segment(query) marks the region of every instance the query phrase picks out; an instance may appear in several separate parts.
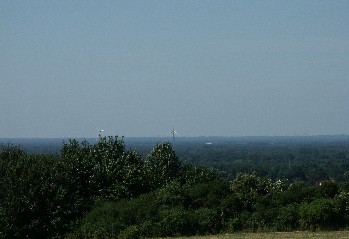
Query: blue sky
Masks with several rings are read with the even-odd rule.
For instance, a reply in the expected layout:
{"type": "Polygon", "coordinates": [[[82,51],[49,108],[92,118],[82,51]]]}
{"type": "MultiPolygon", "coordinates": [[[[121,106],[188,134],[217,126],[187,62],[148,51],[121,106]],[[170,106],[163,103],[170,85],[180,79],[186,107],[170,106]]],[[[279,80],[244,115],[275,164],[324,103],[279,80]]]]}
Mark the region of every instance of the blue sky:
{"type": "Polygon", "coordinates": [[[330,0],[260,1],[189,1],[26,1],[4,1],[0,2],[0,137],[95,137],[99,129],[105,129],[105,135],[144,136],[166,136],[174,127],[181,136],[228,136],[349,134],[349,1],[330,0]]]}

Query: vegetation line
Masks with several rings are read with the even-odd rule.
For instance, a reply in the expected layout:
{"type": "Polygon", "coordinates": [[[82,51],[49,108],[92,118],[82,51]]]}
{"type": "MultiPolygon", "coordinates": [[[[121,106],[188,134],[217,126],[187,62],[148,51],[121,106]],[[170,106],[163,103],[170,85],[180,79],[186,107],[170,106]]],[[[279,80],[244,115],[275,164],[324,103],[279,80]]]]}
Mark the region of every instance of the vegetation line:
{"type": "MultiPolygon", "coordinates": [[[[134,150],[126,148],[123,138],[113,137],[100,137],[98,142],[94,144],[72,140],[63,143],[60,155],[26,154],[19,146],[3,145],[0,150],[0,238],[62,238],[71,239],[94,238],[158,238],[182,236],[213,235],[217,236],[195,238],[263,238],[332,238],[332,236],[347,238],[347,231],[330,232],[328,237],[325,232],[316,232],[320,230],[343,230],[349,226],[349,185],[346,179],[349,154],[347,147],[328,145],[312,146],[292,147],[292,157],[288,149],[283,153],[277,149],[281,163],[270,166],[270,161],[278,162],[274,158],[275,148],[257,146],[252,150],[234,152],[240,163],[250,164],[253,156],[258,161],[262,161],[269,165],[270,171],[265,174],[254,170],[238,172],[230,178],[219,170],[189,162],[184,163],[178,156],[170,143],[159,143],[143,158],[134,150]],[[331,160],[332,164],[327,164],[326,172],[332,172],[333,178],[329,178],[327,174],[319,174],[311,168],[304,171],[304,177],[277,178],[271,177],[269,173],[284,170],[285,158],[292,158],[293,162],[300,163],[301,157],[307,166],[307,157],[311,162],[318,159],[325,155],[324,160],[331,160]],[[282,231],[285,233],[240,233],[247,232],[267,232],[282,231]],[[247,152],[248,157],[244,159],[243,152],[247,152]]],[[[211,161],[221,154],[214,153],[219,147],[204,152],[211,153],[211,161]]]]}

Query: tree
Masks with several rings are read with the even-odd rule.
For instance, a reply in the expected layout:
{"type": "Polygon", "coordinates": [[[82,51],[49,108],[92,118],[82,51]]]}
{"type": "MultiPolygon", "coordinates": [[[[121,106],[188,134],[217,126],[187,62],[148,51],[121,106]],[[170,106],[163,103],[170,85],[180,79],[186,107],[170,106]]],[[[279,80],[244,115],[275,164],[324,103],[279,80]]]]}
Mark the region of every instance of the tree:
{"type": "Polygon", "coordinates": [[[64,144],[61,153],[63,168],[66,168],[65,175],[74,183],[72,186],[77,194],[81,196],[84,200],[94,200],[97,198],[102,198],[114,201],[135,196],[146,191],[144,179],[144,167],[143,162],[138,154],[134,151],[127,151],[123,139],[119,140],[117,136],[115,137],[100,137],[96,145],[91,145],[84,140],[81,144],[75,140],[71,140],[68,144],[64,144]]]}
{"type": "Polygon", "coordinates": [[[74,198],[70,197],[66,197],[66,188],[64,184],[64,178],[61,178],[58,172],[58,162],[57,158],[50,156],[38,156],[40,155],[31,156],[23,154],[20,158],[14,159],[12,158],[6,168],[6,172],[2,177],[0,203],[0,212],[1,216],[0,223],[0,238],[48,238],[61,237],[69,228],[71,224],[71,219],[76,217],[75,212],[71,205],[76,203],[74,198]]]}
{"type": "Polygon", "coordinates": [[[155,147],[149,154],[146,159],[145,166],[147,175],[151,189],[155,189],[163,186],[175,179],[178,175],[180,171],[181,167],[181,162],[172,148],[172,145],[169,143],[158,143],[155,147]]]}
{"type": "Polygon", "coordinates": [[[124,144],[123,139],[119,140],[117,136],[115,137],[100,137],[98,143],[92,147],[91,152],[93,163],[92,174],[90,180],[93,188],[97,197],[104,197],[109,196],[110,191],[108,189],[116,183],[122,181],[122,176],[120,173],[125,165],[123,160],[121,159],[126,150],[124,144]]]}
{"type": "Polygon", "coordinates": [[[201,183],[205,183],[212,182],[212,181],[221,179],[223,178],[219,175],[217,170],[203,166],[191,164],[190,164],[183,166],[180,172],[179,179],[181,183],[189,186],[193,186],[201,183]]]}
{"type": "Polygon", "coordinates": [[[339,192],[339,188],[336,182],[328,180],[324,181],[322,181],[319,186],[316,187],[316,189],[317,197],[321,197],[326,198],[326,197],[330,198],[334,198],[339,192]]]}
{"type": "Polygon", "coordinates": [[[112,167],[112,171],[110,177],[112,177],[110,185],[104,189],[103,193],[103,197],[109,200],[116,201],[125,198],[130,198],[135,197],[141,194],[149,191],[146,183],[144,169],[144,163],[140,156],[134,151],[126,151],[117,161],[113,161],[112,164],[116,164],[112,167]]]}
{"type": "Polygon", "coordinates": [[[273,189],[273,185],[271,179],[264,179],[257,176],[255,172],[251,174],[238,174],[231,184],[230,188],[233,193],[242,201],[245,209],[251,212],[256,202],[258,197],[267,195],[273,189]]]}

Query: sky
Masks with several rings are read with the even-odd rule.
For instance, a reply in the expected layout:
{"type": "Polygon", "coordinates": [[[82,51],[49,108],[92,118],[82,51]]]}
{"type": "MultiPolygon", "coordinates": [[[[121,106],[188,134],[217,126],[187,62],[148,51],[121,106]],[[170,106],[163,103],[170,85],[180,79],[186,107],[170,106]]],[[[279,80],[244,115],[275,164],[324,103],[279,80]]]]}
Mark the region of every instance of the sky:
{"type": "Polygon", "coordinates": [[[90,1],[0,0],[0,138],[95,137],[100,129],[104,129],[103,135],[116,135],[128,137],[166,137],[174,128],[180,136],[276,136],[349,134],[349,1],[345,0],[253,0],[210,0],[90,1]]]}

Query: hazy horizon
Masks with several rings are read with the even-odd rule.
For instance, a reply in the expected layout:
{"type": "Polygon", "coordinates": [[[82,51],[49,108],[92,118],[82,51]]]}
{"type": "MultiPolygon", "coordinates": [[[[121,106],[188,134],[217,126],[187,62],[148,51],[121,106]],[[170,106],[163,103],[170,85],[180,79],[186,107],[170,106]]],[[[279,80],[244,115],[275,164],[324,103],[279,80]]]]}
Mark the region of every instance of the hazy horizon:
{"type": "Polygon", "coordinates": [[[167,137],[174,128],[180,136],[262,136],[349,135],[349,1],[344,0],[332,1],[276,1],[222,1],[195,0],[163,1],[15,1],[0,1],[0,138],[94,138],[102,128],[104,135],[116,135],[128,137],[167,137]]]}
{"type": "MultiPolygon", "coordinates": [[[[256,135],[234,136],[225,136],[215,135],[207,136],[203,135],[193,136],[176,136],[174,140],[181,139],[216,139],[245,139],[243,138],[250,139],[254,139],[253,138],[257,139],[280,138],[278,139],[285,138],[290,138],[288,139],[297,138],[305,138],[303,139],[310,138],[328,138],[326,139],[333,138],[341,139],[344,137],[347,141],[349,138],[349,134],[336,134],[332,135],[272,135],[256,135]]],[[[29,140],[34,139],[43,140],[47,139],[48,140],[55,140],[76,139],[97,140],[98,136],[92,137],[94,136],[88,137],[71,137],[65,136],[67,137],[0,137],[0,140],[9,140],[7,139],[14,140],[29,140]]],[[[158,139],[161,141],[168,141],[173,142],[173,137],[169,135],[160,136],[136,136],[114,135],[102,135],[102,137],[113,137],[124,138],[124,140],[133,139],[158,139]]]]}

